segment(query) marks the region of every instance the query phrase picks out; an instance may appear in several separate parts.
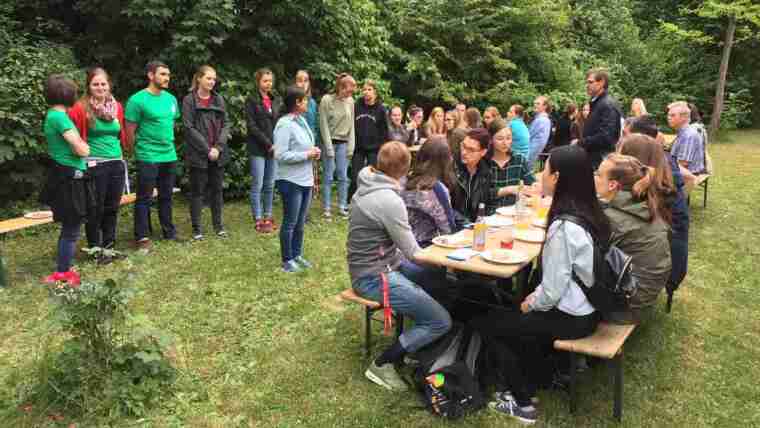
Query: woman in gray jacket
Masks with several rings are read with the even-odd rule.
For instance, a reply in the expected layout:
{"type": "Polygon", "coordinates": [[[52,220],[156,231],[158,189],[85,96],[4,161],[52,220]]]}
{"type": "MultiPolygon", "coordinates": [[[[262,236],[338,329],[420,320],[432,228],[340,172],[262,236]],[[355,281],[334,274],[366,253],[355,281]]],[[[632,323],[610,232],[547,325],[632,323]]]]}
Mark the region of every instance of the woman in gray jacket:
{"type": "Polygon", "coordinates": [[[193,78],[189,94],[183,99],[182,114],[185,142],[185,161],[190,173],[191,198],[190,211],[194,240],[202,240],[201,214],[204,196],[208,188],[213,227],[218,237],[227,237],[222,220],[224,166],[230,157],[227,143],[230,125],[223,97],[213,91],[217,79],[215,70],[206,64],[198,69],[193,78]]]}

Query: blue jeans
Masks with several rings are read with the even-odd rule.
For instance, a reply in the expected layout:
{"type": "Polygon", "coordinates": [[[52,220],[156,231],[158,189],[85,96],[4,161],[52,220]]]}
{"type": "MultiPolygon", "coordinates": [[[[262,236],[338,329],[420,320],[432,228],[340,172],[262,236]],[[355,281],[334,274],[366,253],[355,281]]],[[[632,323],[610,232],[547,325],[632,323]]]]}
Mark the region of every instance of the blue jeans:
{"type": "Polygon", "coordinates": [[[331,192],[333,177],[337,171],[338,195],[338,202],[339,208],[347,208],[348,204],[348,181],[347,172],[348,168],[347,143],[342,143],[338,144],[333,144],[335,154],[334,158],[322,156],[323,171],[322,192],[322,209],[329,212],[331,205],[331,192]]]}
{"type": "Polygon", "coordinates": [[[279,234],[282,262],[285,263],[302,255],[303,250],[304,230],[304,224],[310,205],[312,188],[301,186],[286,180],[277,180],[275,184],[283,199],[283,219],[279,234]]]}
{"type": "Polygon", "coordinates": [[[62,223],[61,230],[57,246],[58,249],[56,261],[57,263],[56,272],[69,272],[76,249],[76,244],[79,238],[81,225],[80,221],[75,223],[62,223]]]}
{"type": "MultiPolygon", "coordinates": [[[[413,328],[405,329],[399,340],[406,352],[414,352],[437,339],[449,331],[451,327],[452,321],[448,311],[432,298],[421,288],[413,283],[398,271],[393,271],[386,274],[389,284],[391,309],[415,320],[413,328]]],[[[382,303],[382,282],[379,274],[360,278],[353,283],[354,290],[360,295],[367,299],[382,303]]]]}
{"type": "Polygon", "coordinates": [[[251,182],[250,197],[251,208],[254,219],[259,219],[272,217],[272,209],[274,189],[274,179],[276,172],[276,160],[258,156],[250,156],[250,168],[252,180],[251,182]],[[262,208],[262,195],[263,197],[263,211],[262,208]]]}
{"type": "Polygon", "coordinates": [[[162,230],[162,234],[165,239],[172,239],[176,237],[176,230],[172,220],[172,198],[175,181],[175,162],[151,163],[137,161],[137,197],[134,209],[134,231],[136,241],[149,236],[149,212],[154,189],[158,188],[159,217],[162,230]]]}

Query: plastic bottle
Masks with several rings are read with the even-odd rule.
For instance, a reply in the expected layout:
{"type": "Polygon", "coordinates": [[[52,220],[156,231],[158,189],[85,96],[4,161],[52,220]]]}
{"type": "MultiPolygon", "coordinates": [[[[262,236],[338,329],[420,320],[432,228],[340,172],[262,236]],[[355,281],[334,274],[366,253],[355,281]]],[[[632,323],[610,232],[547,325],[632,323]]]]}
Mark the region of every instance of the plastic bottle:
{"type": "Polygon", "coordinates": [[[476,222],[473,229],[473,245],[472,247],[474,251],[484,251],[486,246],[486,240],[487,226],[485,222],[485,207],[484,203],[480,203],[478,207],[478,213],[476,222]]]}

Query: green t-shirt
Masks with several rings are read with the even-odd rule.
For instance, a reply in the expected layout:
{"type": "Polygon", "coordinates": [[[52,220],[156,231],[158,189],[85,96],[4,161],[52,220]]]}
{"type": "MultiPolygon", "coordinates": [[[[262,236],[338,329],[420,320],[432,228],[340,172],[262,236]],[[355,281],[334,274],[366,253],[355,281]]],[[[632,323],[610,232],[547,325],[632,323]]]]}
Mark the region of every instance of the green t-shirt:
{"type": "Polygon", "coordinates": [[[106,122],[96,117],[95,127],[88,130],[87,137],[87,141],[90,147],[90,157],[96,158],[113,159],[120,159],[122,156],[122,152],[119,138],[121,129],[120,122],[116,119],[110,122],[106,122]]]}
{"type": "Polygon", "coordinates": [[[75,168],[79,170],[86,170],[86,165],[84,158],[77,156],[73,151],[70,145],[63,137],[64,132],[71,130],[78,133],[77,129],[66,113],[67,112],[51,109],[47,111],[43,127],[43,130],[46,138],[48,149],[48,154],[59,164],[75,168]]]}
{"type": "Polygon", "coordinates": [[[137,125],[135,140],[136,160],[151,163],[168,162],[177,161],[177,156],[174,144],[174,121],[181,116],[176,98],[168,92],[162,90],[159,95],[153,95],[146,88],[134,94],[128,101],[125,111],[125,119],[137,125]]]}

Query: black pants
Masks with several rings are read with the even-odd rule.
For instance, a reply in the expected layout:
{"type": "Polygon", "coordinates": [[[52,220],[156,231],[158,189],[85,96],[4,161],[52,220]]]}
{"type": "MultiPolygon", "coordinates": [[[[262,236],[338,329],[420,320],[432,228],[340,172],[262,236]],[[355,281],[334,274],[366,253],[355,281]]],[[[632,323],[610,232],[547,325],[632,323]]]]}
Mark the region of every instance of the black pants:
{"type": "Polygon", "coordinates": [[[190,177],[191,199],[190,209],[192,228],[194,234],[202,234],[201,217],[204,199],[207,193],[209,205],[211,211],[213,227],[217,233],[223,229],[222,218],[223,196],[223,186],[224,168],[219,166],[216,162],[209,162],[207,168],[190,168],[190,177]]]}
{"type": "Polygon", "coordinates": [[[172,195],[175,182],[175,162],[151,163],[137,161],[137,198],[134,211],[134,219],[135,239],[139,240],[148,236],[149,211],[154,189],[158,188],[159,218],[164,239],[172,239],[176,237],[176,230],[172,220],[172,195]]]}
{"type": "Polygon", "coordinates": [[[119,160],[100,162],[94,167],[89,167],[88,170],[94,183],[95,191],[95,209],[89,212],[85,229],[89,247],[113,248],[116,234],[118,211],[125,184],[125,166],[123,161],[119,160]]]}
{"type": "Polygon", "coordinates": [[[366,149],[356,148],[353,155],[351,163],[351,173],[348,197],[348,201],[350,202],[357,188],[358,183],[357,182],[359,172],[366,166],[370,165],[372,166],[376,166],[378,153],[379,149],[366,149]]]}
{"type": "Polygon", "coordinates": [[[593,333],[599,320],[596,312],[586,316],[573,316],[554,308],[546,312],[535,311],[524,314],[515,310],[494,310],[470,321],[470,326],[481,334],[487,345],[487,369],[494,378],[494,382],[498,390],[510,389],[520,405],[528,405],[537,385],[547,374],[552,375],[546,360],[546,349],[551,349],[554,339],[575,339],[587,336],[593,333]]]}

